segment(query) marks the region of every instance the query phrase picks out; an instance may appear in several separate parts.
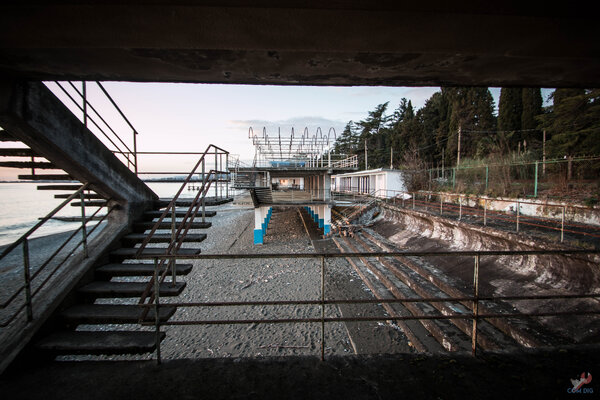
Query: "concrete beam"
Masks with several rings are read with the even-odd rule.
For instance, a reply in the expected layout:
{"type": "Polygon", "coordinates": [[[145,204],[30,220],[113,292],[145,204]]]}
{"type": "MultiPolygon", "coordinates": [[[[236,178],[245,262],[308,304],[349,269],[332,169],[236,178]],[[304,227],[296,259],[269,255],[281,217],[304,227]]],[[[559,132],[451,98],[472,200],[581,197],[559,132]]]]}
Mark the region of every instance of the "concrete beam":
{"type": "Polygon", "coordinates": [[[416,2],[364,0],[321,2],[315,0],[289,1],[262,0],[250,4],[241,0],[184,2],[123,0],[118,3],[91,0],[79,2],[38,2],[31,0],[9,0],[0,5],[0,72],[3,76],[33,79],[79,79],[311,85],[474,85],[487,86],[598,87],[600,83],[600,40],[593,3],[506,2],[493,2],[428,0],[416,2]]]}
{"type": "Polygon", "coordinates": [[[80,122],[63,103],[56,98],[46,86],[39,82],[0,82],[0,125],[32,148],[35,152],[51,161],[79,181],[92,183],[94,190],[102,195],[129,206],[149,204],[159,197],[131,171],[98,139],[80,122]]]}

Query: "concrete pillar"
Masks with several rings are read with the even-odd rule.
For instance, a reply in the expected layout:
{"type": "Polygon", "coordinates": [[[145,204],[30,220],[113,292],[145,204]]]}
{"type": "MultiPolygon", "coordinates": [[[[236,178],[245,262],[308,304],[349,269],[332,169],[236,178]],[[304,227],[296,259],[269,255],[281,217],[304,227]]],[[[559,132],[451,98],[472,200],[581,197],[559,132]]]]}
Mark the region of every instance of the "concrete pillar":
{"type": "Polygon", "coordinates": [[[272,207],[266,207],[264,206],[262,207],[255,208],[255,219],[254,240],[254,244],[264,244],[264,235],[266,234],[267,230],[272,214],[272,207]]]}
{"type": "Polygon", "coordinates": [[[263,221],[262,214],[262,207],[257,207],[259,208],[255,208],[255,218],[254,239],[254,244],[263,244],[263,235],[264,237],[262,225],[263,221]]]}
{"type": "Polygon", "coordinates": [[[331,208],[328,204],[324,206],[323,219],[323,224],[324,236],[328,235],[331,231],[331,208]]]}
{"type": "Polygon", "coordinates": [[[324,226],[324,210],[326,206],[324,206],[320,205],[322,206],[317,206],[318,213],[317,214],[317,221],[319,228],[323,228],[324,226]]]}
{"type": "Polygon", "coordinates": [[[331,176],[329,175],[323,175],[323,179],[324,185],[323,189],[324,191],[324,195],[323,197],[324,201],[329,201],[331,198],[331,176]]]}

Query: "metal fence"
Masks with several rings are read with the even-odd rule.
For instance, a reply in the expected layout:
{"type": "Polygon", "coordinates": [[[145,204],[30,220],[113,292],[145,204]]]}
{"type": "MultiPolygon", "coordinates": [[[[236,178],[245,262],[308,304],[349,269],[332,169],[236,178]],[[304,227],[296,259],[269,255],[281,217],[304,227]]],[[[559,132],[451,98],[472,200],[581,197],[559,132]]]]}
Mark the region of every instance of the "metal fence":
{"type": "Polygon", "coordinates": [[[536,197],[561,198],[568,194],[572,197],[579,194],[580,200],[589,202],[593,204],[600,202],[600,157],[577,157],[559,159],[489,164],[465,165],[449,168],[440,167],[431,169],[416,171],[406,171],[406,180],[413,188],[434,191],[444,191],[449,190],[469,194],[483,194],[495,196],[524,197],[536,197]]]}
{"type": "Polygon", "coordinates": [[[582,293],[555,295],[505,296],[481,296],[479,283],[480,275],[479,268],[482,257],[532,256],[565,255],[584,257],[600,253],[594,250],[556,250],[552,251],[454,251],[432,252],[352,252],[319,254],[311,253],[281,254],[207,254],[192,256],[167,255],[140,257],[144,259],[153,260],[155,266],[154,279],[154,291],[156,295],[152,304],[145,304],[139,306],[154,309],[155,321],[144,324],[154,326],[156,334],[156,361],[161,363],[161,327],[173,325],[193,326],[212,325],[267,324],[320,323],[320,358],[325,359],[325,324],[339,322],[429,320],[444,320],[459,319],[472,321],[471,344],[471,352],[475,357],[478,346],[478,321],[500,319],[556,316],[593,315],[600,315],[600,306],[594,309],[528,313],[510,312],[492,312],[488,306],[482,313],[481,302],[519,301],[526,300],[595,299],[600,299],[600,293],[582,293]],[[160,265],[166,261],[185,260],[239,259],[281,259],[292,258],[311,259],[317,261],[321,279],[319,298],[306,300],[189,302],[167,302],[168,307],[199,308],[255,306],[306,305],[319,305],[321,313],[319,318],[305,318],[291,317],[287,318],[211,319],[181,319],[174,321],[160,321],[159,311],[162,306],[159,289],[160,277],[160,265]],[[425,298],[420,297],[385,299],[375,298],[371,299],[329,298],[325,291],[327,275],[327,261],[336,258],[360,258],[363,257],[415,257],[419,258],[436,257],[470,257],[473,261],[473,283],[471,295],[459,297],[453,296],[425,298]],[[345,304],[424,303],[422,302],[458,302],[470,304],[470,312],[448,314],[436,313],[412,315],[326,317],[326,306],[345,304]]]}

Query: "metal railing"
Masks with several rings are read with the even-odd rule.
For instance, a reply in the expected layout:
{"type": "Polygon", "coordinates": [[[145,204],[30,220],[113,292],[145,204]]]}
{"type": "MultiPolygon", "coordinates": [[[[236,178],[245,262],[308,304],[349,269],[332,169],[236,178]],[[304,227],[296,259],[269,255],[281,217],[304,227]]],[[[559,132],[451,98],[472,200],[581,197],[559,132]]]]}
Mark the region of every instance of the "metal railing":
{"type": "Polygon", "coordinates": [[[23,261],[23,284],[0,305],[0,311],[9,308],[24,291],[25,297],[24,302],[7,318],[0,323],[0,327],[7,327],[25,309],[28,323],[34,319],[33,299],[47,285],[50,280],[69,258],[82,246],[84,258],[88,258],[88,238],[109,215],[114,207],[109,207],[104,215],[97,215],[106,206],[94,206],[98,209],[88,216],[86,212],[85,197],[84,191],[89,188],[89,184],[85,184],[44,217],[34,226],[13,243],[5,248],[0,255],[0,261],[21,245],[23,261]],[[73,200],[79,200],[81,211],[80,226],[72,232],[64,242],[32,273],[32,266],[30,262],[29,239],[35,232],[73,200]],[[61,253],[70,242],[80,233],[81,239],[64,256],[62,260],[51,266],[51,264],[61,253]],[[34,288],[32,284],[35,278],[42,278],[42,271],[46,277],[34,288]],[[97,223],[88,231],[87,224],[92,221],[97,223]],[[45,269],[50,266],[52,268],[47,274],[45,269]]]}
{"type": "MultiPolygon", "coordinates": [[[[325,359],[325,323],[371,321],[441,320],[463,319],[472,321],[471,342],[471,351],[473,356],[477,354],[478,340],[478,323],[484,320],[518,318],[584,315],[600,315],[600,309],[544,312],[497,312],[489,311],[481,312],[481,302],[523,301],[527,300],[600,299],[600,293],[585,293],[549,295],[497,296],[484,296],[480,294],[480,276],[479,267],[482,257],[577,255],[583,257],[600,253],[598,250],[546,250],[544,251],[445,251],[433,252],[429,251],[375,252],[314,253],[268,254],[205,254],[193,256],[181,256],[173,255],[140,257],[154,261],[155,269],[153,279],[155,297],[153,303],[140,305],[148,310],[154,309],[155,321],[142,323],[154,326],[156,334],[156,349],[157,363],[161,362],[160,326],[183,326],[292,323],[320,323],[320,358],[325,359]],[[315,259],[319,261],[321,282],[319,299],[304,300],[246,301],[190,302],[167,302],[169,307],[195,308],[291,305],[314,305],[320,307],[320,317],[309,318],[290,317],[286,318],[208,319],[190,319],[180,318],[175,321],[161,321],[159,315],[161,305],[159,288],[160,262],[182,260],[243,259],[290,259],[315,259]],[[375,298],[371,299],[331,299],[326,297],[326,260],[338,258],[360,258],[363,257],[375,258],[390,257],[415,257],[421,259],[432,257],[470,257],[473,261],[473,277],[472,296],[452,296],[424,298],[420,297],[406,297],[390,299],[375,298]],[[424,302],[451,302],[469,305],[468,312],[447,314],[428,314],[369,316],[325,317],[325,306],[345,304],[426,303],[424,302]]],[[[492,310],[489,306],[484,310],[492,310]]]]}
{"type": "Polygon", "coordinates": [[[455,214],[460,222],[466,214],[480,216],[483,226],[488,225],[488,221],[493,219],[510,223],[515,225],[515,232],[520,232],[523,226],[528,226],[560,232],[560,243],[564,242],[565,233],[567,233],[600,239],[600,226],[578,222],[573,220],[578,211],[589,213],[590,207],[557,203],[545,201],[543,203],[524,199],[494,198],[486,196],[481,196],[439,192],[422,191],[414,192],[380,189],[367,194],[354,192],[352,188],[346,191],[334,192],[334,196],[354,196],[354,201],[361,197],[375,199],[398,206],[431,211],[441,216],[455,214]],[[531,210],[526,210],[529,208],[541,208],[545,210],[544,216],[540,217],[531,210]],[[501,205],[505,211],[494,209],[501,205]],[[570,215],[572,220],[567,220],[570,215]]]}
{"type": "Polygon", "coordinates": [[[113,153],[122,157],[125,164],[137,174],[138,173],[137,146],[137,138],[138,132],[112,97],[99,81],[94,82],[106,98],[112,105],[123,121],[132,133],[132,139],[130,144],[126,143],[117,131],[100,113],[88,99],[87,88],[88,82],[83,80],[81,90],[72,82],[69,81],[65,82],[53,81],[65,96],[71,101],[73,105],[79,109],[82,114],[82,123],[89,128],[93,128],[88,124],[88,120],[95,127],[92,131],[107,140],[113,148],[113,153]]]}
{"type": "MultiPolygon", "coordinates": [[[[223,164],[223,157],[225,157],[225,167],[228,163],[229,152],[212,144],[210,144],[186,178],[179,189],[156,222],[136,252],[136,258],[143,258],[143,253],[147,246],[151,241],[157,230],[161,229],[161,225],[167,216],[171,216],[171,238],[165,250],[165,254],[176,255],[183,243],[188,232],[201,209],[202,222],[205,222],[205,211],[206,195],[214,182],[219,182],[225,176],[229,177],[229,171],[221,171],[223,164]],[[202,184],[181,221],[177,222],[176,204],[181,194],[196,173],[200,174],[202,184]],[[207,156],[214,154],[214,168],[206,172],[207,156]]],[[[176,271],[174,261],[171,261],[160,277],[160,282],[163,283],[170,269],[172,276],[172,283],[176,283],[176,271]]],[[[152,280],[150,280],[139,300],[140,305],[144,303],[152,290],[152,280]]],[[[160,268],[164,267],[165,261],[160,262],[160,268]]],[[[152,301],[154,294],[150,295],[150,301],[152,301]]],[[[228,197],[228,185],[226,191],[226,197],[228,197]]],[[[142,314],[141,319],[145,318],[145,313],[142,314]]]]}

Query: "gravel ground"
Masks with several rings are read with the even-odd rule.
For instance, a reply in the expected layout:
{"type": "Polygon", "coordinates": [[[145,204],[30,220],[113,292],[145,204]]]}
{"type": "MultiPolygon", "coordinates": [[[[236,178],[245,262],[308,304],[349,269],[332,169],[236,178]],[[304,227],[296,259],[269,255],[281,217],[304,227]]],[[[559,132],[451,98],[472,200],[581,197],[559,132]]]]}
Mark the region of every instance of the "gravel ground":
{"type": "MultiPolygon", "coordinates": [[[[192,274],[185,277],[187,288],[176,301],[188,302],[221,301],[315,300],[320,298],[320,265],[316,259],[250,259],[196,260],[192,274]]],[[[320,324],[309,323],[173,326],[166,327],[167,337],[163,343],[162,352],[164,358],[269,356],[314,354],[320,351],[320,324]]],[[[264,253],[310,253],[314,252],[296,209],[275,210],[262,246],[253,245],[254,209],[240,209],[234,206],[223,206],[218,208],[217,217],[212,218],[213,226],[207,231],[208,237],[200,246],[204,253],[233,254],[264,253]]],[[[319,306],[268,306],[201,308],[180,308],[172,320],[291,318],[319,318],[321,313],[319,306]]],[[[330,354],[343,354],[351,351],[351,346],[343,324],[327,324],[325,333],[326,351],[330,354]]],[[[339,316],[337,309],[329,309],[326,316],[339,316]]]]}

